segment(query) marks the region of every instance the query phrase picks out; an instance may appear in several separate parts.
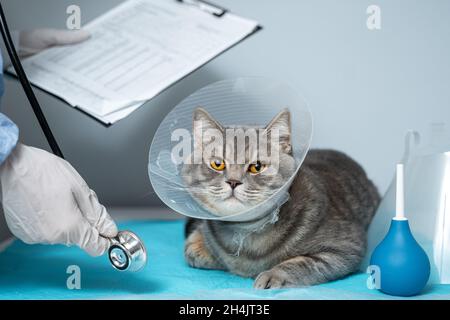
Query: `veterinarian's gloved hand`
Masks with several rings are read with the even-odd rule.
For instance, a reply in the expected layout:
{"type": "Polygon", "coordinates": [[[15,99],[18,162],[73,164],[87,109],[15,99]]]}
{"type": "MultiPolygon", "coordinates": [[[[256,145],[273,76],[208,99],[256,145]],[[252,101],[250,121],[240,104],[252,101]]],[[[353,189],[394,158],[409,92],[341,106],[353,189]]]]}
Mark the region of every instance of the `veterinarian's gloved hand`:
{"type": "Polygon", "coordinates": [[[44,28],[46,29],[38,29],[27,31],[20,31],[18,34],[18,53],[21,58],[33,55],[53,46],[61,46],[75,44],[82,42],[88,39],[90,35],[86,30],[61,30],[44,28]]]}
{"type": "Polygon", "coordinates": [[[19,144],[5,161],[0,168],[0,177],[2,193],[2,202],[7,223],[11,231],[16,237],[29,244],[52,244],[77,245],[92,256],[100,256],[109,249],[110,243],[107,238],[115,237],[118,232],[116,225],[107,212],[104,206],[100,204],[96,195],[72,166],[67,162],[45,151],[19,144]]]}

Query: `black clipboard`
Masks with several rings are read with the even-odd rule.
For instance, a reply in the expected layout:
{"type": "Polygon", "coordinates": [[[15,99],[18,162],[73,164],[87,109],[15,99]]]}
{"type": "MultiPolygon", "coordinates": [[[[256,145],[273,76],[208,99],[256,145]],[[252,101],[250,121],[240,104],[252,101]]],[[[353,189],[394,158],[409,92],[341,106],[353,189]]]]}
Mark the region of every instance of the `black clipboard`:
{"type": "MultiPolygon", "coordinates": [[[[174,0],[176,2],[191,6],[208,13],[218,18],[224,17],[228,13],[232,13],[228,9],[213,3],[209,1],[201,0],[174,0]]],[[[263,28],[259,23],[252,32],[231,46],[224,50],[220,52],[197,68],[193,70],[188,74],[174,82],[159,93],[154,97],[144,102],[147,103],[189,76],[222,54],[233,48],[247,39],[259,31],[263,29],[263,28]]],[[[98,119],[81,108],[77,106],[73,106],[69,104],[72,109],[74,109],[82,113],[89,118],[97,122],[105,127],[109,127],[113,125],[118,122],[112,123],[106,123],[98,119]]],[[[38,85],[31,83],[32,86],[54,97],[64,103],[68,104],[63,98],[53,93],[46,90],[38,85]]],[[[14,78],[18,78],[15,73],[9,71],[7,67],[4,73],[14,78]]],[[[138,110],[134,111],[137,112],[138,110]]]]}

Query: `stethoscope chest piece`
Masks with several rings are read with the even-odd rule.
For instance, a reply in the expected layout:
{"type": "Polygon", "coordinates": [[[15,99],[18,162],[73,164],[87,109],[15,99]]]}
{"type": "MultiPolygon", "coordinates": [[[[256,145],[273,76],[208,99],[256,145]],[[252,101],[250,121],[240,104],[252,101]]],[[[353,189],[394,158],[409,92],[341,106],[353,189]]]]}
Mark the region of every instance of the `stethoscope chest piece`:
{"type": "Polygon", "coordinates": [[[120,231],[116,237],[111,240],[112,244],[109,250],[109,258],[111,263],[114,268],[120,271],[125,271],[136,272],[141,270],[145,267],[147,260],[147,255],[146,250],[142,241],[133,233],[129,231],[120,231]]]}

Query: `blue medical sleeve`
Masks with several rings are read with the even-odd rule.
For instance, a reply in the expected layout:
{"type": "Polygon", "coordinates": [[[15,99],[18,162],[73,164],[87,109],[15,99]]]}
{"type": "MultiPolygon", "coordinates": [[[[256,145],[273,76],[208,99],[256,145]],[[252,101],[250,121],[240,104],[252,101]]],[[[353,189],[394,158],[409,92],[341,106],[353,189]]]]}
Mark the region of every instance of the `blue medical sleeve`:
{"type": "MultiPolygon", "coordinates": [[[[19,131],[16,125],[7,117],[0,112],[0,166],[4,162],[16,145],[18,140],[19,131]]],[[[3,69],[3,61],[1,51],[0,53],[0,100],[3,95],[5,87],[4,88],[3,69]]]]}
{"type": "Polygon", "coordinates": [[[9,118],[4,115],[0,113],[0,166],[4,162],[11,152],[15,147],[17,143],[19,135],[19,129],[9,118]]]}

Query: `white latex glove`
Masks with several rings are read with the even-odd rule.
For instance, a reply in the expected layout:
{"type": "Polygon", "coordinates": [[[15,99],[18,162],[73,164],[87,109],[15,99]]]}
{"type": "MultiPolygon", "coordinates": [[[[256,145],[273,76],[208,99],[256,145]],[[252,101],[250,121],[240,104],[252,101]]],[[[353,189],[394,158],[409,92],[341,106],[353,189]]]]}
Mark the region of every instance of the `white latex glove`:
{"type": "Polygon", "coordinates": [[[47,29],[37,29],[29,31],[20,31],[18,36],[19,38],[19,51],[18,53],[21,58],[29,56],[54,46],[61,46],[75,44],[82,42],[88,39],[90,35],[86,30],[65,30],[51,29],[45,28],[47,29]]]}
{"type": "Polygon", "coordinates": [[[0,177],[2,193],[2,200],[6,221],[11,231],[16,237],[29,244],[55,244],[76,245],[83,249],[92,256],[99,256],[109,249],[110,242],[107,238],[115,237],[118,231],[116,225],[105,209],[99,202],[96,195],[71,165],[67,162],[45,151],[19,144],[0,168],[0,177]]]}

